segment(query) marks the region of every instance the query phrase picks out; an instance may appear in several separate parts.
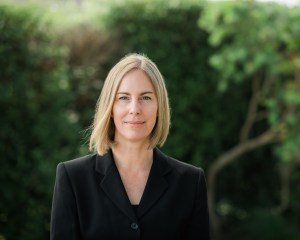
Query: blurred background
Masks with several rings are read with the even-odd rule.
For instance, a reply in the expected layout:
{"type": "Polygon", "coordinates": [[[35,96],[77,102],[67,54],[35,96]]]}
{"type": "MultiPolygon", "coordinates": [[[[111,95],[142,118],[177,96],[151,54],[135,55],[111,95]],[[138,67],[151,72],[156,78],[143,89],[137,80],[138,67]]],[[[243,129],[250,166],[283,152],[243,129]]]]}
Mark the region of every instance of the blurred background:
{"type": "Polygon", "coordinates": [[[0,185],[0,240],[32,240],[49,239],[49,224],[56,165],[60,162],[88,154],[87,142],[96,102],[109,69],[125,54],[133,52],[144,53],[156,63],[165,78],[170,98],[172,117],[172,124],[167,142],[162,149],[166,153],[180,160],[203,168],[206,172],[213,240],[225,239],[290,240],[299,239],[300,205],[300,40],[300,6],[298,1],[248,1],[142,0],[59,0],[39,1],[11,0],[0,2],[0,185]]]}

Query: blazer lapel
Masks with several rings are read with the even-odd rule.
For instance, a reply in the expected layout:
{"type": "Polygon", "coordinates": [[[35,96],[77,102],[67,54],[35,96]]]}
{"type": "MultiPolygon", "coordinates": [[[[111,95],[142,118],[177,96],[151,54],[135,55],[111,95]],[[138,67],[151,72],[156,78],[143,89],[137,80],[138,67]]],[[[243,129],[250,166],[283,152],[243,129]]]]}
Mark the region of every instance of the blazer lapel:
{"type": "Polygon", "coordinates": [[[100,184],[100,185],[103,190],[115,205],[125,214],[134,221],[137,221],[136,217],[133,210],[127,195],[120,176],[113,159],[113,156],[111,150],[103,156],[98,156],[96,163],[96,171],[100,173],[104,176],[100,184]]]}
{"type": "MultiPolygon", "coordinates": [[[[134,221],[137,221],[137,218],[134,212],[129,200],[125,189],[118,171],[113,159],[113,155],[110,149],[108,153],[103,156],[97,156],[96,163],[96,171],[102,175],[103,175],[100,185],[103,190],[115,205],[125,214],[134,221]]],[[[155,204],[168,188],[168,183],[165,177],[171,169],[170,165],[167,162],[167,157],[155,147],[153,157],[153,163],[150,172],[149,176],[137,213],[139,218],[146,214],[155,204]]]]}
{"type": "Polygon", "coordinates": [[[155,204],[168,188],[168,183],[166,179],[165,180],[165,176],[171,169],[166,160],[166,156],[156,148],[155,147],[154,152],[153,162],[147,183],[138,209],[138,217],[141,217],[155,204]]]}

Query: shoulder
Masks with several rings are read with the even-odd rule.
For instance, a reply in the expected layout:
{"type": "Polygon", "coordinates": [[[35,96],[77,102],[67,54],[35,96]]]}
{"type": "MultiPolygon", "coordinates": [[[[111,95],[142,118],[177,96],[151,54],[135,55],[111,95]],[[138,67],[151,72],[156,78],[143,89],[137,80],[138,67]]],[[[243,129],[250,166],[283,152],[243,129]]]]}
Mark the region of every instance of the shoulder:
{"type": "Polygon", "coordinates": [[[57,172],[58,174],[63,171],[65,172],[69,175],[73,175],[82,174],[82,172],[85,172],[90,171],[94,168],[97,156],[96,154],[92,154],[88,155],[77,158],[59,163],[57,167],[57,172]]]}
{"type": "Polygon", "coordinates": [[[167,160],[170,165],[175,169],[180,172],[186,172],[184,171],[198,173],[200,172],[203,172],[203,169],[199,167],[189,164],[174,158],[168,156],[167,160]]]}
{"type": "Polygon", "coordinates": [[[202,168],[183,162],[174,158],[167,156],[167,161],[175,173],[182,177],[190,177],[194,179],[196,181],[204,177],[204,172],[202,168]]]}
{"type": "Polygon", "coordinates": [[[199,174],[204,176],[204,172],[202,168],[184,162],[169,156],[157,149],[155,149],[155,153],[157,157],[158,155],[158,160],[161,161],[160,165],[165,165],[162,167],[167,168],[168,168],[174,171],[178,174],[183,175],[187,174],[190,175],[194,175],[199,176],[199,174]]]}

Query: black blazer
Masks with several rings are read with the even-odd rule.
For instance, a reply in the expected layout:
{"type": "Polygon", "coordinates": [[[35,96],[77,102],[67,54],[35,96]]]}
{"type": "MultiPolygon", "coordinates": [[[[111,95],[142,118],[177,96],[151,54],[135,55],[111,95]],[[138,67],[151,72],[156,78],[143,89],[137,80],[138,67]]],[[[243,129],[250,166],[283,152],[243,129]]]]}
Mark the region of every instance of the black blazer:
{"type": "Polygon", "coordinates": [[[51,231],[50,236],[51,240],[118,240],[133,239],[151,240],[162,239],[167,240],[186,239],[209,240],[209,231],[206,184],[204,174],[201,169],[181,162],[165,155],[155,147],[153,162],[144,192],[136,214],[130,203],[118,171],[115,165],[111,150],[103,156],[91,155],[58,164],[52,207],[51,224],[51,231]]]}

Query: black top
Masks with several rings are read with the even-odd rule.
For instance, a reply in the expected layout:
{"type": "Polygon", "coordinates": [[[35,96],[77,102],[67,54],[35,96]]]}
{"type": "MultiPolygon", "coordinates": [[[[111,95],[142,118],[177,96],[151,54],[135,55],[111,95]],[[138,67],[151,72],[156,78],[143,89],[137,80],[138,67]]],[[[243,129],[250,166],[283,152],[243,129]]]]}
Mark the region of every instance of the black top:
{"type": "Polygon", "coordinates": [[[128,198],[120,176],[114,162],[113,155],[111,151],[104,155],[91,155],[58,164],[52,209],[50,240],[92,240],[97,239],[116,240],[151,240],[155,239],[176,240],[190,240],[194,239],[209,240],[209,228],[206,186],[203,170],[171,158],[155,148],[153,152],[153,162],[143,194],[137,209],[137,217],[134,213],[133,208],[128,198]]]}
{"type": "Polygon", "coordinates": [[[138,210],[139,205],[132,205],[132,207],[136,216],[138,216],[137,212],[138,210]]]}

